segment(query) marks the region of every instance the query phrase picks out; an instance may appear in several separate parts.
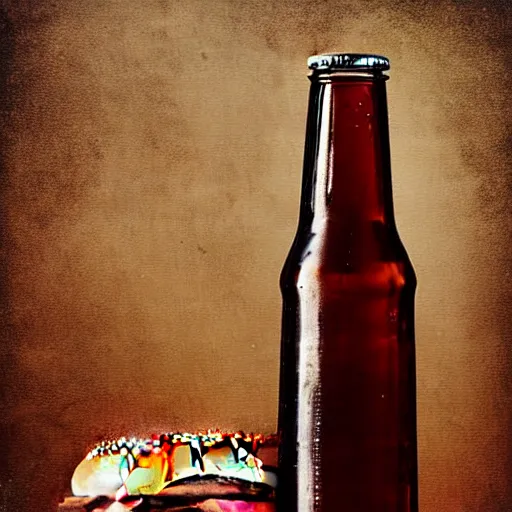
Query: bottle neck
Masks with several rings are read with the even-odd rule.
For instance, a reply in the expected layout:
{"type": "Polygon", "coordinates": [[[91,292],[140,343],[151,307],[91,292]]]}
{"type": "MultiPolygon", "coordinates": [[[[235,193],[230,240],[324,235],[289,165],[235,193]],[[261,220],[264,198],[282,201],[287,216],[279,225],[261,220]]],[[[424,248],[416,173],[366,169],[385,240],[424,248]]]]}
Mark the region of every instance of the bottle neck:
{"type": "Polygon", "coordinates": [[[394,227],[391,180],[385,76],[347,72],[312,77],[306,135],[301,214],[314,222],[334,221],[356,226],[374,221],[394,227]]]}

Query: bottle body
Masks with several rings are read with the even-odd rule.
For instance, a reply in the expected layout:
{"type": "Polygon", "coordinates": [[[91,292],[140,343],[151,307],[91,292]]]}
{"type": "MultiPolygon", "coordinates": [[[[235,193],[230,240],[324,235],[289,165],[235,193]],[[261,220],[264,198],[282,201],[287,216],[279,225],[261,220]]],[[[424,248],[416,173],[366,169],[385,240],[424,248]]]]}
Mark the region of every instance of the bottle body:
{"type": "Polygon", "coordinates": [[[310,97],[300,219],[297,234],[282,272],[280,280],[283,302],[279,426],[280,433],[278,510],[286,512],[415,512],[417,508],[414,312],[415,275],[393,221],[384,77],[344,73],[313,78],[310,97]]]}

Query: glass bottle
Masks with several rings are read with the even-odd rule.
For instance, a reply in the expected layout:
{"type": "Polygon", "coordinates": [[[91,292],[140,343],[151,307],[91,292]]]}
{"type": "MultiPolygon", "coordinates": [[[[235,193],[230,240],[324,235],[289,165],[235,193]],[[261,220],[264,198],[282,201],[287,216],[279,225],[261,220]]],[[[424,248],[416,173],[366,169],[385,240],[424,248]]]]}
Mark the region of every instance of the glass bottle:
{"type": "Polygon", "coordinates": [[[278,511],[286,512],[417,512],[417,475],[414,319],[415,274],[395,226],[392,196],[386,90],[388,59],[376,55],[328,54],[310,57],[311,81],[299,223],[296,235],[282,272],[280,283],[283,301],[279,422],[279,482],[277,498],[278,511]]]}

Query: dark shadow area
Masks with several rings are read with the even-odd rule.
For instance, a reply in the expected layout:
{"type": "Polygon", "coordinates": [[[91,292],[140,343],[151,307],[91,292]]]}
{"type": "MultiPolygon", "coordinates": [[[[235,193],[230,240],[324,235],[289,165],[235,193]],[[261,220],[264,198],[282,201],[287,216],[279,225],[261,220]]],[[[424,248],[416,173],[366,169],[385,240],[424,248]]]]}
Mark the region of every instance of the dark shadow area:
{"type": "Polygon", "coordinates": [[[13,477],[9,462],[12,455],[9,448],[12,438],[14,427],[11,422],[11,401],[6,384],[6,377],[9,373],[14,348],[9,296],[9,263],[10,241],[7,226],[7,213],[4,199],[7,186],[8,174],[7,170],[6,157],[10,143],[10,123],[13,106],[13,89],[10,82],[11,75],[13,68],[14,40],[14,30],[12,21],[5,9],[0,9],[0,340],[0,373],[2,377],[0,387],[1,418],[0,425],[0,511],[5,512],[12,510],[12,502],[15,491],[12,485],[13,477]]]}

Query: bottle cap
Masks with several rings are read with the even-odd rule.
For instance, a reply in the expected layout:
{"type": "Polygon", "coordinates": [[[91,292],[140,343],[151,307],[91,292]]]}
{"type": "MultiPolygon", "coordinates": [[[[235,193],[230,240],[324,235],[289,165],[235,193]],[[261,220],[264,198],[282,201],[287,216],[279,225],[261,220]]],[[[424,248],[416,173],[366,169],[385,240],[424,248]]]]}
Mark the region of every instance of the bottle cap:
{"type": "Polygon", "coordinates": [[[326,71],[326,72],[342,70],[365,71],[382,71],[389,70],[390,66],[389,61],[386,57],[370,54],[332,53],[334,54],[322,54],[309,57],[307,62],[308,68],[314,71],[326,71]]]}

